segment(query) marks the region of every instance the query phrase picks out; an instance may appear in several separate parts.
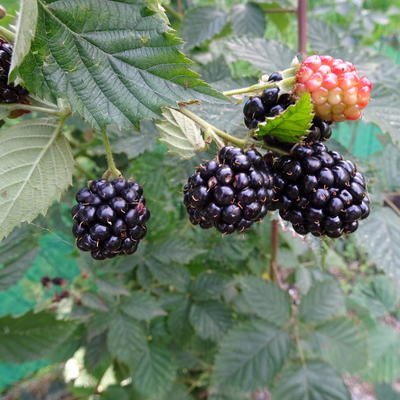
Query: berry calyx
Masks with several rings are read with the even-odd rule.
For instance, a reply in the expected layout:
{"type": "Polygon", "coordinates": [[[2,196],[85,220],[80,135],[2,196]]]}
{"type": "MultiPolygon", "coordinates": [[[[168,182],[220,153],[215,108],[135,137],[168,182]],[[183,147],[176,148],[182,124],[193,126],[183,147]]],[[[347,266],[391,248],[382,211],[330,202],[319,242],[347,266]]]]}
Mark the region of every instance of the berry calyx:
{"type": "Polygon", "coordinates": [[[303,61],[298,70],[296,76],[296,84],[294,90],[294,94],[299,97],[306,91],[310,93],[312,98],[316,115],[326,121],[333,121],[338,122],[346,120],[355,120],[361,118],[361,110],[366,107],[370,99],[372,85],[368,78],[364,77],[360,77],[354,65],[349,62],[327,56],[312,55],[308,57],[303,61]]]}
{"type": "Polygon", "coordinates": [[[236,231],[243,232],[249,228],[253,223],[262,219],[266,214],[273,196],[272,185],[272,176],[265,160],[255,149],[244,151],[238,147],[226,146],[218,152],[218,159],[206,162],[198,167],[194,174],[190,176],[184,188],[184,203],[187,209],[191,223],[205,229],[214,227],[223,234],[230,234],[236,231]]]}
{"type": "Polygon", "coordinates": [[[133,254],[137,249],[139,242],[146,234],[147,230],[146,223],[150,217],[150,212],[146,207],[142,188],[131,179],[119,178],[110,182],[103,179],[94,180],[76,194],[77,205],[72,208],[72,216],[74,220],[72,231],[76,239],[76,246],[83,251],[90,251],[93,258],[97,260],[102,260],[120,255],[133,254]]]}

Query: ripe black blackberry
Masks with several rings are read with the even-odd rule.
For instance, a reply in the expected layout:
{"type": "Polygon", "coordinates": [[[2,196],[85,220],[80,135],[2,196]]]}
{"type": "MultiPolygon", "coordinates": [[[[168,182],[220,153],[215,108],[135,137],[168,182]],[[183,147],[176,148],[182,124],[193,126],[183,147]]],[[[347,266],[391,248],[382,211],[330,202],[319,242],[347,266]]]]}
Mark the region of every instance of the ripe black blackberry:
{"type": "Polygon", "coordinates": [[[210,160],[199,166],[194,174],[190,176],[184,188],[184,203],[187,209],[191,223],[205,229],[213,227],[225,234],[230,234],[236,231],[242,232],[248,229],[254,222],[262,219],[266,214],[274,194],[272,188],[272,176],[265,160],[256,150],[252,149],[245,151],[239,148],[231,146],[226,146],[219,151],[217,160],[210,160]]]}
{"type": "Polygon", "coordinates": [[[24,88],[19,85],[15,86],[14,83],[8,83],[8,76],[10,68],[11,60],[13,49],[11,44],[1,39],[0,40],[0,103],[17,103],[24,102],[27,95],[28,95],[28,91],[24,88]]]}
{"type": "Polygon", "coordinates": [[[102,179],[92,181],[89,186],[81,189],[76,196],[77,204],[72,209],[72,216],[74,220],[73,233],[77,239],[76,243],[78,248],[83,251],[90,251],[93,258],[97,260],[101,260],[119,255],[133,254],[137,249],[139,242],[145,235],[147,231],[146,224],[150,216],[143,194],[143,189],[131,179],[120,178],[110,181],[102,179]]]}
{"type": "MultiPolygon", "coordinates": [[[[255,129],[260,122],[264,122],[269,117],[274,117],[287,109],[290,105],[294,104],[294,99],[287,93],[279,95],[280,91],[278,87],[265,89],[260,96],[250,97],[246,102],[243,109],[245,125],[250,129],[255,129]]],[[[310,143],[318,141],[328,140],[332,136],[331,122],[321,120],[319,117],[315,116],[309,133],[303,141],[310,143]]],[[[266,144],[287,151],[296,143],[288,143],[282,142],[270,135],[266,135],[262,137],[266,144]]],[[[279,73],[274,73],[269,76],[269,81],[276,81],[283,80],[279,73]]]]}
{"type": "Polygon", "coordinates": [[[295,231],[302,235],[310,233],[316,236],[326,235],[333,238],[353,232],[358,228],[358,221],[367,217],[370,211],[369,200],[367,193],[365,178],[358,170],[352,161],[346,160],[337,152],[328,150],[324,144],[319,143],[299,145],[295,147],[291,154],[279,157],[273,163],[275,197],[269,209],[278,209],[280,214],[283,219],[292,223],[295,231]]]}

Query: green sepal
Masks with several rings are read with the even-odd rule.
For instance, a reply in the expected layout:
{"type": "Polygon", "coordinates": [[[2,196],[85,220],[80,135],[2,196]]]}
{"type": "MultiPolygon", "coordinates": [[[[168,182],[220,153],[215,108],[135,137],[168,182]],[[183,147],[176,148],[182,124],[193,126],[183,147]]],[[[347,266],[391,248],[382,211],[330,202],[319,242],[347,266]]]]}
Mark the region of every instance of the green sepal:
{"type": "Polygon", "coordinates": [[[255,134],[258,139],[268,134],[275,137],[280,141],[289,143],[298,142],[305,138],[309,132],[314,117],[313,106],[310,95],[307,91],[295,104],[290,106],[283,112],[279,115],[272,118],[266,118],[266,121],[259,124],[255,134]]]}

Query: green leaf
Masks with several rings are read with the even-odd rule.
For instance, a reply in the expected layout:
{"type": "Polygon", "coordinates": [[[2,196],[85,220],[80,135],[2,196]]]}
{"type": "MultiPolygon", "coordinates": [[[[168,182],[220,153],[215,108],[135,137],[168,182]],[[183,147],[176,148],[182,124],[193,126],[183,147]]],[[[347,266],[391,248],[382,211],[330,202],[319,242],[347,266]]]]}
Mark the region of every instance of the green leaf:
{"type": "Polygon", "coordinates": [[[33,119],[24,121],[0,132],[0,240],[9,234],[16,226],[25,221],[30,222],[38,215],[45,212],[54,200],[60,199],[61,195],[72,182],[73,160],[68,141],[60,134],[56,119],[33,119]]]}
{"type": "Polygon", "coordinates": [[[42,359],[49,355],[68,338],[76,328],[76,324],[72,322],[57,320],[54,315],[46,312],[35,313],[31,311],[21,316],[16,318],[9,316],[0,317],[0,358],[3,362],[20,363],[42,359]]]}
{"type": "Polygon", "coordinates": [[[142,328],[138,321],[135,320],[130,317],[120,313],[117,313],[112,319],[108,333],[107,342],[109,352],[118,359],[130,365],[138,361],[146,349],[147,345],[146,337],[142,328]]]}
{"type": "Polygon", "coordinates": [[[270,73],[288,68],[291,64],[292,60],[296,55],[294,51],[282,43],[277,41],[258,38],[241,37],[230,40],[226,43],[227,47],[233,54],[236,60],[245,60],[251,63],[257,69],[264,73],[270,73]]]}
{"type": "Polygon", "coordinates": [[[201,74],[205,81],[210,82],[216,82],[231,77],[229,66],[225,60],[224,56],[219,56],[203,66],[201,70],[201,74]]]}
{"type": "Polygon", "coordinates": [[[393,389],[392,385],[388,384],[376,384],[378,385],[374,385],[374,389],[376,396],[377,400],[400,400],[400,392],[393,389]]]}
{"type": "Polygon", "coordinates": [[[362,222],[356,234],[357,241],[361,247],[365,248],[369,256],[370,260],[376,263],[378,268],[386,272],[388,275],[393,276],[400,281],[400,270],[398,261],[400,258],[400,246],[397,244],[400,243],[400,218],[392,209],[386,207],[374,209],[369,218],[362,222]]]}
{"type": "Polygon", "coordinates": [[[175,340],[179,343],[186,341],[190,338],[193,332],[189,320],[189,316],[191,303],[184,294],[179,294],[176,299],[176,300],[172,305],[169,313],[167,322],[168,328],[172,335],[174,340],[175,340]]]}
{"type": "Polygon", "coordinates": [[[370,122],[375,124],[385,132],[389,134],[394,143],[398,145],[400,144],[398,133],[400,129],[400,115],[398,114],[396,105],[400,99],[399,95],[385,95],[378,97],[373,94],[373,96],[367,107],[363,111],[363,118],[366,122],[370,122]],[[385,117],[381,118],[383,114],[385,117]]]}
{"type": "Polygon", "coordinates": [[[168,108],[163,113],[164,119],[160,121],[156,124],[157,128],[160,133],[160,141],[166,144],[169,150],[173,153],[184,159],[187,159],[193,157],[197,151],[201,151],[205,149],[205,144],[199,127],[190,119],[178,111],[168,108]]]}
{"type": "Polygon", "coordinates": [[[213,90],[188,68],[190,61],[178,50],[181,42],[166,22],[160,12],[150,9],[146,0],[126,1],[103,0],[97,3],[91,0],[68,2],[60,0],[38,0],[39,14],[36,35],[32,43],[31,51],[19,68],[19,74],[27,88],[37,96],[54,100],[58,98],[68,98],[73,110],[81,114],[84,119],[97,129],[113,123],[120,129],[130,128],[144,118],[157,118],[161,113],[161,107],[175,106],[178,101],[201,100],[222,96],[213,90]]]}
{"type": "Polygon", "coordinates": [[[317,282],[301,300],[299,317],[302,321],[308,323],[319,323],[335,316],[341,315],[345,313],[344,295],[340,288],[339,284],[335,281],[327,281],[317,282]]]}
{"type": "Polygon", "coordinates": [[[215,341],[220,340],[231,326],[233,321],[229,309],[224,304],[217,301],[210,300],[210,301],[201,302],[192,304],[189,316],[190,322],[198,336],[204,339],[209,339],[215,341]]]}
{"type": "Polygon", "coordinates": [[[234,328],[228,333],[222,342],[220,350],[216,357],[215,366],[212,381],[214,386],[216,386],[236,388],[243,391],[252,390],[266,385],[271,382],[275,375],[279,372],[288,356],[291,342],[288,332],[282,330],[269,323],[262,321],[250,321],[234,328]]]}
{"type": "Polygon", "coordinates": [[[106,312],[110,310],[102,298],[98,295],[94,293],[90,292],[85,292],[81,297],[81,301],[84,306],[94,310],[106,312]]]}
{"type": "Polygon", "coordinates": [[[227,279],[215,273],[201,273],[192,283],[191,281],[190,290],[191,294],[195,300],[205,300],[216,299],[220,298],[223,291],[227,283],[227,279]]]}
{"type": "Polygon", "coordinates": [[[363,306],[371,312],[375,317],[381,317],[388,313],[395,312],[397,304],[399,300],[399,296],[394,282],[386,276],[374,276],[357,283],[352,292],[351,299],[360,305],[363,306]]]}
{"type": "Polygon", "coordinates": [[[165,311],[161,308],[156,298],[152,296],[148,293],[142,292],[133,293],[133,294],[124,300],[121,305],[121,309],[128,315],[136,319],[140,320],[149,321],[157,316],[161,316],[166,315],[165,311]]]}
{"type": "Polygon", "coordinates": [[[364,368],[368,361],[367,342],[367,337],[364,331],[357,323],[346,317],[340,317],[331,320],[315,328],[308,339],[308,342],[313,350],[322,358],[340,371],[347,372],[355,372],[364,368]]]}
{"type": "Polygon", "coordinates": [[[373,331],[369,333],[369,348],[372,365],[363,372],[363,378],[371,382],[385,382],[389,383],[396,379],[400,376],[400,334],[391,327],[387,325],[379,324],[373,331]]]}
{"type": "Polygon", "coordinates": [[[12,58],[9,75],[11,80],[15,80],[15,74],[19,67],[30,50],[32,40],[35,34],[38,15],[38,6],[36,1],[28,0],[21,0],[19,13],[16,28],[16,33],[12,58]]]}
{"type": "Polygon", "coordinates": [[[249,311],[257,315],[262,318],[279,325],[283,325],[287,323],[290,318],[291,302],[290,297],[287,292],[279,288],[271,282],[255,277],[245,277],[240,280],[240,284],[244,300],[248,304],[249,311]]]}
{"type": "Polygon", "coordinates": [[[154,278],[160,283],[175,287],[178,291],[186,291],[190,281],[190,275],[187,269],[179,265],[175,265],[161,264],[157,262],[147,263],[149,269],[154,278]]]}
{"type": "Polygon", "coordinates": [[[336,29],[330,24],[325,20],[313,18],[309,21],[308,28],[308,39],[313,50],[319,52],[320,54],[328,50],[336,48],[340,40],[336,29]]]}
{"type": "Polygon", "coordinates": [[[264,34],[266,26],[266,21],[264,13],[262,9],[258,5],[251,3],[246,3],[244,4],[237,4],[233,7],[231,16],[233,31],[238,36],[251,36],[262,37],[264,34]]]}
{"type": "Polygon", "coordinates": [[[212,6],[203,6],[189,9],[187,13],[183,17],[181,29],[183,39],[185,42],[185,48],[189,50],[204,43],[208,40],[213,38],[213,37],[221,32],[227,22],[227,15],[224,11],[212,6]]]}
{"type": "Polygon", "coordinates": [[[307,361],[303,364],[293,364],[286,369],[275,386],[272,396],[274,400],[303,400],[307,399],[312,400],[350,400],[351,396],[341,378],[331,366],[323,362],[317,361],[307,361]]]}
{"type": "Polygon", "coordinates": [[[147,395],[158,396],[162,395],[170,390],[176,375],[176,367],[171,353],[167,348],[155,343],[151,343],[147,348],[136,369],[133,376],[133,382],[135,387],[139,392],[147,395]]]}
{"type": "Polygon", "coordinates": [[[299,142],[306,136],[311,126],[314,115],[313,112],[313,107],[310,94],[306,92],[302,96],[295,104],[290,106],[282,113],[275,117],[271,118],[267,117],[265,122],[260,123],[256,132],[257,137],[262,137],[267,134],[275,137],[279,140],[285,142],[299,142]]]}

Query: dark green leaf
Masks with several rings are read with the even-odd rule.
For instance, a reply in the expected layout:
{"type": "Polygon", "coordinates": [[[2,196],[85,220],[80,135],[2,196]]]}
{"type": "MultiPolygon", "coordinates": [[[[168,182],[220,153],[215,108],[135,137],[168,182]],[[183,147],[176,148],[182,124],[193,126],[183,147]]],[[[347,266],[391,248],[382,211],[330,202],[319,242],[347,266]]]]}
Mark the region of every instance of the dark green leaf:
{"type": "Polygon", "coordinates": [[[174,363],[172,355],[168,349],[152,342],[147,348],[134,373],[133,382],[136,389],[141,393],[154,396],[157,395],[157,397],[169,391],[172,386],[176,373],[176,367],[174,363]]]}
{"type": "Polygon", "coordinates": [[[214,341],[218,341],[232,325],[232,317],[227,307],[222,303],[211,300],[209,301],[195,303],[191,306],[189,318],[192,325],[197,335],[203,339],[209,339],[214,341]]]}
{"type": "Polygon", "coordinates": [[[384,271],[388,274],[400,279],[400,270],[398,261],[400,258],[400,246],[397,244],[400,243],[400,218],[394,211],[389,208],[375,208],[369,218],[362,222],[356,234],[356,237],[360,245],[366,249],[371,260],[376,263],[378,268],[384,271]]]}
{"type": "Polygon", "coordinates": [[[265,122],[260,123],[256,132],[257,137],[261,137],[268,134],[277,138],[278,140],[291,143],[298,142],[308,134],[308,130],[310,129],[314,115],[313,112],[313,107],[310,94],[306,92],[302,96],[295,104],[290,106],[282,113],[275,117],[269,118],[267,117],[265,122]]]}
{"type": "Polygon", "coordinates": [[[337,30],[325,20],[313,18],[309,20],[308,29],[308,38],[310,42],[312,49],[320,53],[326,52],[328,50],[336,48],[339,42],[339,36],[337,30]]]}
{"type": "Polygon", "coordinates": [[[383,316],[388,313],[394,312],[396,308],[399,298],[395,284],[392,280],[387,277],[382,275],[383,276],[375,276],[357,283],[352,292],[351,298],[360,305],[368,309],[371,313],[377,317],[383,316]]]}
{"type": "Polygon", "coordinates": [[[287,292],[282,290],[272,283],[256,277],[245,277],[240,280],[244,300],[247,304],[249,308],[249,311],[257,315],[262,318],[279,325],[284,325],[289,321],[290,317],[291,300],[287,292]]]}
{"type": "Polygon", "coordinates": [[[17,318],[7,316],[0,318],[0,359],[4,362],[19,363],[43,359],[64,342],[72,333],[76,328],[76,324],[72,322],[57,320],[54,315],[46,312],[42,312],[35,314],[31,311],[17,318]]]}
{"type": "Polygon", "coordinates": [[[307,360],[304,364],[293,364],[285,370],[275,387],[273,394],[273,400],[303,400],[307,399],[324,400],[350,400],[351,396],[341,378],[333,368],[324,362],[307,360]]]}
{"type": "Polygon", "coordinates": [[[19,74],[30,91],[40,97],[68,98],[74,111],[79,112],[93,127],[98,128],[114,123],[118,128],[130,128],[144,118],[156,118],[161,112],[161,108],[167,106],[176,106],[176,101],[187,101],[191,99],[205,100],[211,96],[222,97],[213,91],[188,68],[190,61],[179,51],[180,41],[168,25],[160,11],[149,8],[149,3],[143,0],[133,1],[120,1],[104,0],[97,2],[86,0],[71,3],[60,0],[38,0],[39,14],[36,34],[32,44],[31,52],[25,59],[19,70],[19,74]]]}
{"type": "Polygon", "coordinates": [[[204,7],[191,8],[184,16],[181,29],[183,38],[185,42],[185,46],[187,49],[191,49],[205,42],[221,32],[227,21],[227,15],[224,11],[212,6],[202,6],[204,7]]]}
{"type": "Polygon", "coordinates": [[[110,327],[108,332],[107,343],[109,352],[118,359],[129,365],[138,361],[146,349],[147,345],[146,337],[142,328],[138,321],[135,320],[130,317],[120,313],[116,313],[113,317],[110,323],[110,327]]]}
{"type": "Polygon", "coordinates": [[[81,301],[84,306],[94,310],[106,312],[109,310],[108,307],[104,301],[100,296],[96,294],[91,292],[86,292],[88,293],[84,293],[81,297],[81,301]]]}
{"type": "Polygon", "coordinates": [[[103,362],[109,357],[107,346],[107,334],[103,333],[96,336],[86,344],[85,348],[85,352],[84,361],[85,366],[91,370],[95,369],[103,362]]]}
{"type": "Polygon", "coordinates": [[[151,262],[151,264],[148,264],[148,267],[155,280],[163,284],[172,286],[181,291],[186,291],[190,281],[190,276],[188,270],[184,267],[177,265],[173,265],[163,264],[156,262],[151,262]]]}
{"type": "Polygon", "coordinates": [[[196,278],[190,285],[190,291],[192,295],[195,300],[205,300],[216,299],[220,298],[223,291],[227,283],[227,279],[215,273],[203,273],[196,278]]]}
{"type": "Polygon", "coordinates": [[[269,74],[273,72],[283,70],[289,67],[295,54],[295,52],[280,42],[258,38],[251,38],[243,37],[233,39],[227,42],[228,49],[232,52],[234,57],[239,60],[245,59],[261,72],[269,74]]]}
{"type": "Polygon", "coordinates": [[[216,82],[222,80],[231,76],[229,67],[225,60],[223,56],[214,59],[202,67],[201,72],[202,76],[206,82],[216,82]]]}
{"type": "Polygon", "coordinates": [[[160,306],[156,298],[147,293],[143,292],[138,292],[133,294],[122,302],[121,308],[125,313],[134,318],[140,320],[149,321],[157,316],[161,316],[166,314],[164,310],[160,306]]]}
{"type": "Polygon", "coordinates": [[[257,5],[252,3],[245,3],[243,4],[237,4],[233,7],[231,19],[234,33],[238,36],[255,36],[262,37],[264,34],[266,26],[266,22],[264,13],[262,9],[257,5]]]}
{"type": "Polygon", "coordinates": [[[173,337],[178,343],[186,341],[189,339],[193,332],[190,324],[189,319],[190,308],[191,304],[185,295],[181,294],[175,297],[175,301],[171,305],[170,311],[168,315],[168,328],[173,337]]]}
{"type": "Polygon", "coordinates": [[[341,315],[345,313],[344,295],[337,282],[329,280],[328,281],[316,282],[306,295],[301,299],[300,312],[300,319],[305,322],[312,323],[319,323],[335,316],[341,315]]]}
{"type": "Polygon", "coordinates": [[[368,361],[367,342],[367,336],[363,329],[353,321],[346,317],[340,317],[331,320],[319,326],[317,326],[310,336],[309,342],[313,350],[320,356],[340,371],[349,372],[355,372],[364,368],[368,361]]]}
{"type": "Polygon", "coordinates": [[[274,377],[282,367],[289,353],[291,341],[288,333],[266,322],[256,321],[251,321],[236,327],[229,332],[222,342],[220,350],[216,357],[214,372],[212,379],[213,385],[218,386],[236,388],[243,391],[252,390],[266,385],[271,382],[274,377]]]}

